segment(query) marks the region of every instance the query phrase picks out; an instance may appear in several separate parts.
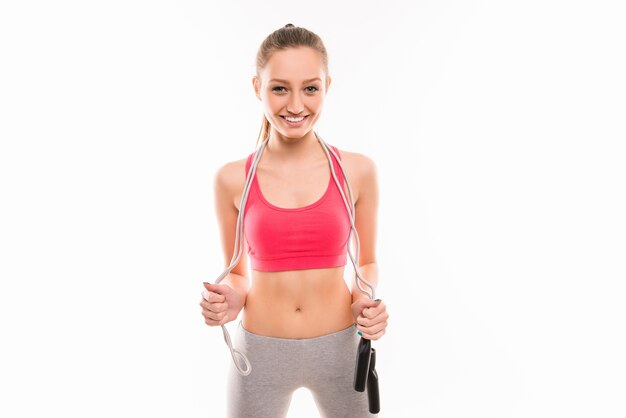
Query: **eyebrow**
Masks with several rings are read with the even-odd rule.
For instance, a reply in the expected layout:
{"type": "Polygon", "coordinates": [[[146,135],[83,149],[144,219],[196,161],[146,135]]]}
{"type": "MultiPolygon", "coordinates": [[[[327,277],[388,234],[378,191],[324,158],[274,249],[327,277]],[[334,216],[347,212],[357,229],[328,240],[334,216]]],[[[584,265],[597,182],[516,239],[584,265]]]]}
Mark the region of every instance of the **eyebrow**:
{"type": "MultiPolygon", "coordinates": [[[[303,81],[303,84],[306,83],[314,81],[320,81],[321,83],[321,80],[318,76],[317,78],[313,78],[306,80],[303,81]]],[[[280,82],[284,83],[289,84],[289,82],[288,80],[280,79],[271,79],[270,82],[277,81],[275,82],[280,82]]]]}

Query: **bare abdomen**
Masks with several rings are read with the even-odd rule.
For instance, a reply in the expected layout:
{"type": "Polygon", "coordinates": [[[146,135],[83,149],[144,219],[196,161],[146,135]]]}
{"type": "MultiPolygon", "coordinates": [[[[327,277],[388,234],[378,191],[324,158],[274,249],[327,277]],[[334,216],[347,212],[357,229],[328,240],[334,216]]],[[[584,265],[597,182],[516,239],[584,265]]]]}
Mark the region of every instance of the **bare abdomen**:
{"type": "Polygon", "coordinates": [[[252,270],[252,279],[243,313],[242,324],[245,329],[255,334],[283,338],[310,338],[324,335],[344,329],[354,322],[351,312],[352,295],[343,277],[344,267],[268,272],[252,270]]]}

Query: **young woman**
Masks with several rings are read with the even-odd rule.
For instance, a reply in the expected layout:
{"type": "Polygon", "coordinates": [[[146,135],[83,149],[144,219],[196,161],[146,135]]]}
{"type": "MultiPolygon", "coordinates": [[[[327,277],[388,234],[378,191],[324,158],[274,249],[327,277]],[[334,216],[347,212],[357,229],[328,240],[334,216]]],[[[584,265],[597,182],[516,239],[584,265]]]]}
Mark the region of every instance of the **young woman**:
{"type": "MultiPolygon", "coordinates": [[[[218,284],[205,284],[200,304],[207,326],[218,326],[236,319],[243,309],[233,344],[248,358],[253,368],[247,376],[236,372],[232,362],[228,377],[227,408],[229,417],[285,417],[294,391],[301,387],[309,388],[323,417],[370,417],[366,392],[355,391],[353,384],[357,345],[361,337],[375,341],[384,335],[389,314],[383,301],[370,299],[353,283],[350,291],[344,279],[350,223],[349,214],[330,172],[328,159],[313,128],[321,113],[325,96],[331,83],[326,50],[320,38],[307,29],[288,24],[270,34],[261,45],[256,59],[256,75],[252,78],[255,94],[264,106],[264,117],[260,137],[268,141],[258,162],[244,210],[245,250],[236,267],[218,284]],[[248,282],[248,253],[251,264],[251,283],[248,282]]],[[[334,170],[347,198],[346,177],[350,184],[355,206],[354,223],[359,239],[359,271],[374,288],[379,281],[375,254],[378,198],[378,188],[375,163],[363,154],[341,150],[331,145],[345,169],[345,177],[332,152],[334,170]]],[[[255,152],[242,159],[226,163],[216,173],[214,181],[215,204],[226,265],[230,265],[244,186],[255,152]]],[[[350,123],[359,122],[355,115],[350,115],[350,123]]]]}

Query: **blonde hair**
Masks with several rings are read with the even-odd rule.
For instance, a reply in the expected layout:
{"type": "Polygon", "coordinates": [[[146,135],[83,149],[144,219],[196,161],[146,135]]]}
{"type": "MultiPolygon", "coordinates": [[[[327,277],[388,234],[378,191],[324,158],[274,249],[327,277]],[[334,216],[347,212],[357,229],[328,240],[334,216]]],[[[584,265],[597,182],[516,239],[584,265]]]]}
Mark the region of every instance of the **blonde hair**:
{"type": "MultiPolygon", "coordinates": [[[[320,37],[316,34],[302,27],[297,27],[290,23],[273,32],[266,37],[260,46],[256,56],[256,74],[259,78],[261,72],[275,51],[284,50],[289,48],[306,47],[312,48],[320,53],[323,62],[325,73],[328,74],[328,55],[325,47],[320,37]]],[[[269,136],[270,130],[270,123],[264,115],[262,117],[262,124],[257,141],[257,147],[260,140],[264,140],[269,136]]]]}

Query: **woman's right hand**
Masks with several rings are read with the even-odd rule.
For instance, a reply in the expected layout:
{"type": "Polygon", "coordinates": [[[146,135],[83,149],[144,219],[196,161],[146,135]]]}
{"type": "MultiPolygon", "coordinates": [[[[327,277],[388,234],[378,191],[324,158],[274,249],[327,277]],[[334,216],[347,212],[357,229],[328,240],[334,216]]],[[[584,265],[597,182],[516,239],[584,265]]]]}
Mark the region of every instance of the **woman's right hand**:
{"type": "Polygon", "coordinates": [[[205,289],[202,292],[202,298],[200,305],[202,308],[202,314],[205,318],[205,323],[210,326],[215,326],[222,325],[237,318],[239,313],[243,307],[245,302],[239,294],[228,285],[214,284],[204,282],[205,289]]]}

